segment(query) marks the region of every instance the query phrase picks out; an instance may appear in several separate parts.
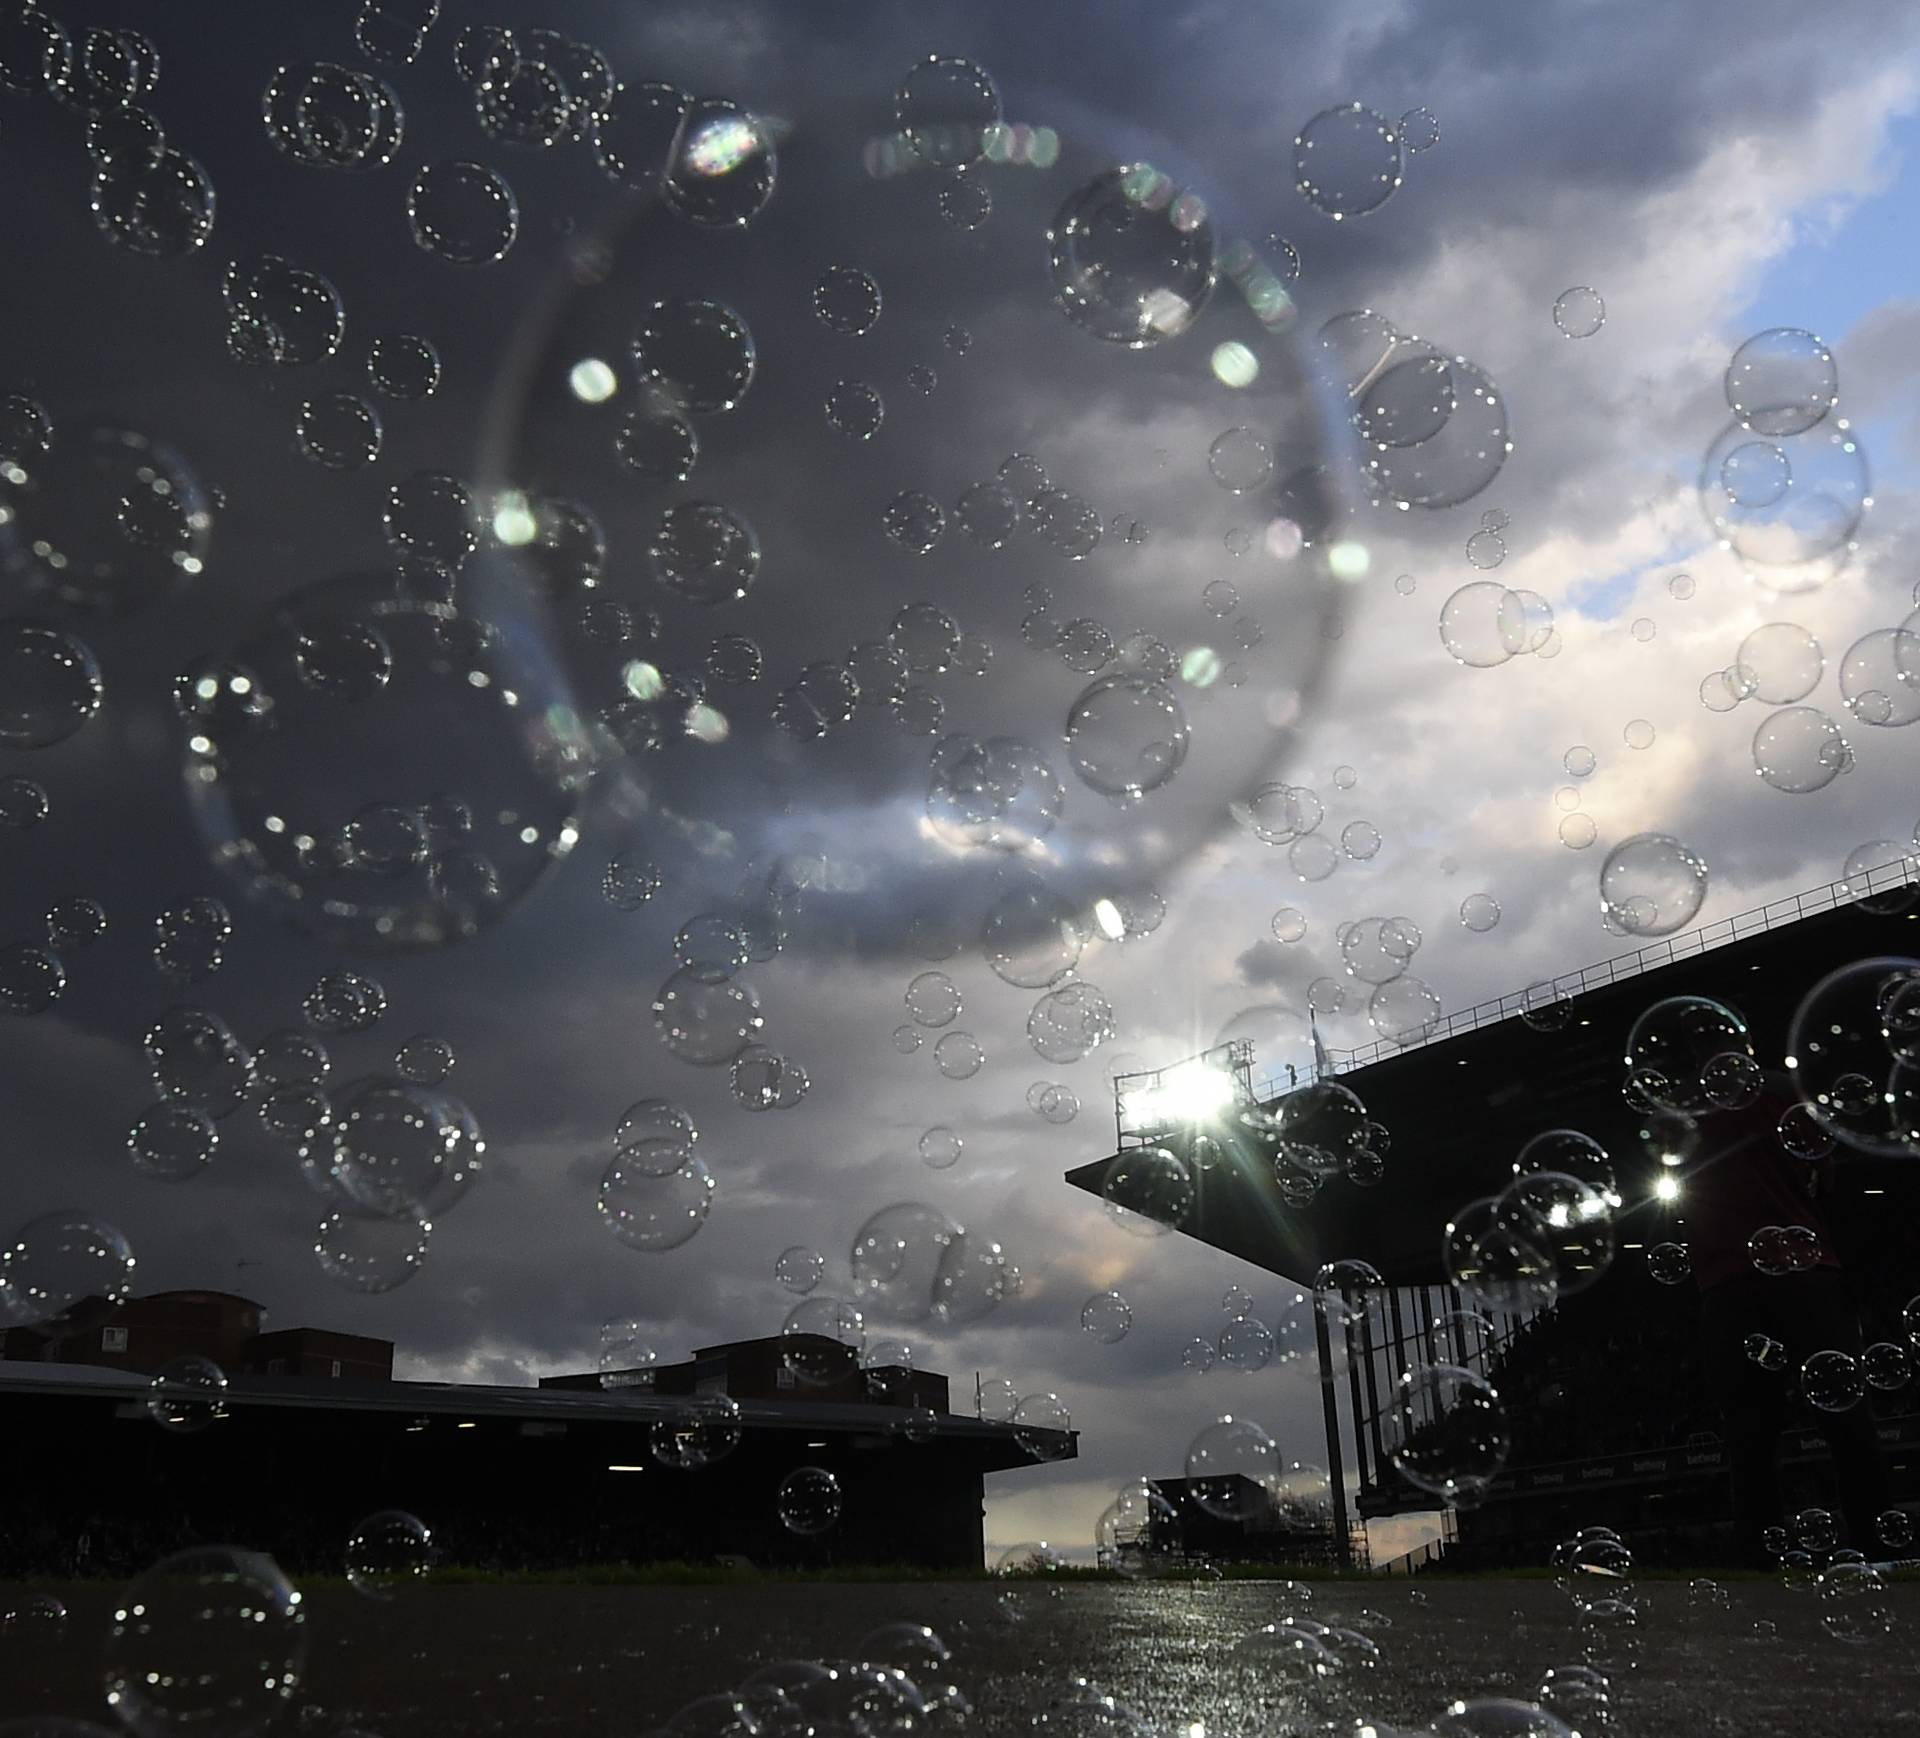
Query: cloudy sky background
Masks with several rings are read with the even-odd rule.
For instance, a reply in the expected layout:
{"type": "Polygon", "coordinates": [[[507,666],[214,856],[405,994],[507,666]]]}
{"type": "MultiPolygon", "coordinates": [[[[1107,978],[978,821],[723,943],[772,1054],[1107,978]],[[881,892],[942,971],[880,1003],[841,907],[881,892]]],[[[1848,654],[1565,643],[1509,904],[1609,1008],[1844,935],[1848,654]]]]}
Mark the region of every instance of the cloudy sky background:
{"type": "MultiPolygon", "coordinates": [[[[4,760],[48,783],[53,819],[3,843],[5,935],[28,939],[53,897],[92,892],[114,922],[53,1011],[5,1029],[0,1098],[12,1150],[0,1220],[79,1204],[125,1228],[148,1286],[229,1285],[275,1314],[393,1337],[405,1373],[507,1383],[592,1364],[604,1318],[640,1318],[663,1356],[776,1329],[790,1302],[771,1270],[788,1243],[820,1249],[839,1289],[854,1228],[887,1202],[923,1198],[1003,1241],[1026,1275],[1025,1293],[967,1332],[910,1338],[964,1397],[976,1370],[1063,1396],[1082,1435],[1079,1461],[995,1480],[988,1537],[1084,1547],[1116,1484],[1177,1470],[1191,1435],[1221,1410],[1256,1416],[1309,1459],[1321,1426],[1303,1373],[1187,1374],[1182,1344],[1217,1331],[1229,1282],[1272,1309],[1291,1288],[1194,1244],[1128,1237],[1059,1176],[1109,1149],[1109,1056],[1160,1064],[1204,1046],[1249,1005],[1303,1006],[1342,919],[1406,913],[1427,937],[1414,968],[1454,1010],[1623,950],[1598,924],[1595,882],[1608,844],[1647,828],[1686,838],[1714,875],[1702,923],[1835,878],[1852,845],[1914,830],[1910,738],[1846,718],[1832,672],[1846,646],[1912,608],[1919,343],[1914,16],[1865,0],[1840,7],[1351,6],[1280,15],[1257,5],[849,8],[548,6],[525,18],[599,43],[624,79],[661,78],[790,120],[775,201],[740,237],[701,236],[628,206],[577,146],[534,157],[483,138],[450,71],[450,23],[394,78],[410,128],[396,165],[363,178],[305,170],[272,153],[256,122],[258,92],[278,60],[351,57],[344,13],[293,26],[228,10],[225,33],[169,41],[156,109],[221,188],[220,223],[202,256],[162,265],[116,253],[92,230],[76,121],[40,96],[2,99],[3,219],[20,244],[11,371],[61,425],[115,419],[171,439],[228,498],[204,581],[157,612],[80,627],[108,676],[103,715],[62,747],[4,760]],[[246,905],[209,864],[181,799],[166,679],[301,586],[378,562],[381,491],[422,466],[479,477],[503,440],[528,484],[578,495],[607,525],[611,589],[668,617],[661,663],[692,668],[714,632],[753,634],[768,658],[726,750],[608,773],[579,846],[496,930],[447,951],[371,962],[392,1003],[380,1027],[335,1045],[336,1080],[379,1068],[411,1032],[444,1036],[490,1146],[485,1179],[439,1226],[425,1271],[385,1297],[339,1291],[310,1260],[317,1203],[265,1136],[231,1121],[208,1174],[172,1189],[127,1166],[125,1125],[149,1099],[139,1035],[174,1001],[198,1000],[250,1038],[287,1024],[330,954],[246,905]],[[1285,234],[1302,255],[1296,335],[1363,306],[1482,364],[1506,394],[1515,452],[1487,492],[1445,513],[1355,511],[1338,533],[1369,552],[1357,581],[1223,547],[1272,511],[1218,490],[1204,463],[1214,433],[1249,422],[1304,461],[1316,442],[1281,344],[1247,395],[1210,378],[1211,346],[1258,335],[1226,283],[1192,332],[1141,356],[1096,344],[1047,306],[1044,227],[1055,206],[1100,167],[1144,156],[1204,193],[1224,238],[1285,234]],[[975,926],[992,873],[934,850],[913,827],[926,745],[867,718],[818,751],[770,742],[755,721],[802,665],[882,633],[895,608],[928,597],[996,646],[990,678],[942,681],[951,726],[1042,741],[1069,785],[1054,875],[1076,895],[1153,883],[1168,905],[1159,932],[1082,958],[1120,1019],[1115,1043],[1073,1068],[1041,1063],[1022,1033],[1032,995],[1000,984],[972,948],[948,964],[987,1064],[962,1083],[890,1043],[918,959],[896,944],[905,913],[931,904],[975,926]],[[739,412],[711,422],[690,495],[741,506],[766,550],[761,585],[739,606],[678,615],[644,579],[646,526],[665,499],[612,462],[613,417],[567,424],[554,380],[526,411],[512,363],[599,354],[655,295],[704,291],[734,300],[755,327],[763,374],[739,412]],[[1781,597],[1753,588],[1708,538],[1694,489],[1700,456],[1726,423],[1721,371],[1745,335],[1783,323],[1823,334],[1874,471],[1874,498],[1853,563],[1824,591],[1781,597]],[[1164,793],[1119,813],[1076,784],[1058,753],[1058,723],[1084,680],[1019,641],[1027,585],[1053,586],[1061,614],[1156,626],[1180,650],[1221,637],[1199,591],[1226,577],[1266,631],[1237,695],[1189,695],[1194,758],[1164,793]],[[860,886],[750,977],[772,1042],[811,1071],[802,1107],[753,1117],[659,1044],[649,1013],[676,926],[733,884],[746,851],[813,836],[860,886]],[[997,77],[1009,116],[1059,130],[1059,167],[993,171],[994,216],[972,237],[940,222],[931,177],[870,182],[858,146],[889,127],[890,91],[924,53],[970,54],[997,77]],[[958,537],[917,565],[877,533],[878,505],[904,487],[951,502],[1016,449],[1154,541],[1071,565],[1033,541],[991,556],[958,537]],[[1819,704],[1841,719],[1858,765],[1815,796],[1781,796],[1752,773],[1756,703],[1709,715],[1696,688],[1767,620],[1800,622],[1827,650],[1819,704]],[[719,1186],[708,1225],[677,1251],[637,1255],[595,1224],[592,1195],[622,1107],[652,1093],[686,1106],[719,1186]],[[348,343],[322,368],[265,380],[223,356],[217,280],[229,256],[265,248],[329,273],[349,307],[348,343]],[[1435,113],[1443,136],[1378,212],[1336,227],[1292,192],[1291,137],[1309,114],[1345,100],[1435,113]],[[324,474],[291,452],[292,415],[312,389],[352,390],[371,333],[397,327],[434,336],[449,368],[437,400],[387,410],[389,449],[366,473],[324,474]],[[1563,652],[1481,671],[1448,660],[1434,628],[1486,508],[1511,515],[1499,580],[1552,602],[1563,652]],[[462,275],[412,248],[400,211],[414,168],[447,155],[493,163],[521,196],[522,236],[504,265],[462,275]],[[1330,833],[1365,818],[1383,835],[1379,856],[1308,887],[1225,813],[1268,754],[1257,718],[1298,720],[1272,771],[1321,792],[1330,833]],[[229,896],[238,924],[224,970],[183,993],[147,963],[152,915],[194,892],[229,896]],[[872,341],[833,341],[805,313],[816,272],[841,260],[873,269],[890,302],[872,341]],[[668,882],[648,913],[616,914],[597,891],[608,853],[629,844],[657,854],[668,882]],[[890,421],[869,449],[827,431],[818,396],[840,376],[880,385],[890,421]],[[1599,840],[1582,852],[1559,843],[1561,755],[1584,742],[1600,762],[1579,793],[1599,840]],[[1136,1325],[1113,1347],[1080,1334],[1082,1300],[1109,1285],[1129,1298],[1136,1325]],[[1577,344],[1554,329],[1553,299],[1574,283],[1602,292],[1607,325],[1577,344]],[[619,265],[603,296],[567,292],[568,250],[604,233],[619,265]],[[1083,1113],[1051,1128],[1024,1105],[1036,1077],[1070,1083],[1083,1113]],[[708,819],[740,840],[739,858],[699,859],[671,823],[708,819]],[[915,1143],[935,1123],[965,1137],[953,1171],[927,1172],[915,1143]],[[1490,934],[1460,927],[1459,901],[1485,890],[1504,907],[1490,934]],[[1308,937],[1282,949],[1267,926],[1282,904],[1309,914],[1308,937]],[[915,361],[942,377],[923,401],[904,379],[915,361]],[[957,320],[975,342],[957,358],[939,336],[957,320]],[[1642,753],[1621,738],[1637,717],[1658,731],[1642,753]]],[[[1370,1041],[1364,1014],[1328,1024],[1336,1048],[1370,1041]]],[[[138,6],[71,18],[158,28],[138,6]]],[[[1390,1168],[1419,1164],[1415,1131],[1398,1131],[1390,1168]]]]}

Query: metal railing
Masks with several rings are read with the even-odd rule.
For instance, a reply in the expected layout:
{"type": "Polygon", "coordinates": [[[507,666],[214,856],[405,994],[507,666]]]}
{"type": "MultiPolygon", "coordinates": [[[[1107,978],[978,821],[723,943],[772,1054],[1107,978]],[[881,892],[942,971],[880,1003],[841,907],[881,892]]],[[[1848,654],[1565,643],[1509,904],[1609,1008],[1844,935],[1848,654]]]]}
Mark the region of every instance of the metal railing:
{"type": "MultiPolygon", "coordinates": [[[[1410,1050],[1570,1001],[1573,997],[1614,984],[1678,961],[1699,956],[1714,948],[1874,896],[1900,890],[1915,891],[1912,862],[1885,865],[1751,909],[1643,947],[1440,1017],[1428,1028],[1404,1041],[1384,1039],[1351,1050],[1329,1049],[1334,1074],[1345,1073],[1410,1050]]],[[[1263,1103],[1277,1095],[1278,1076],[1264,1076],[1254,1089],[1263,1103]]]]}

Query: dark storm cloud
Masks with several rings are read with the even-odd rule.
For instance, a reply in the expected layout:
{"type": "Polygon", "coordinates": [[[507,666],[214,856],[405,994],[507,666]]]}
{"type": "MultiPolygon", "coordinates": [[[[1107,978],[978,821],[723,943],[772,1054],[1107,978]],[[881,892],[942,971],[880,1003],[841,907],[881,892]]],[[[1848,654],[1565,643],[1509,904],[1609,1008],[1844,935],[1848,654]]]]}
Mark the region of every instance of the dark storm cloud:
{"type": "MultiPolygon", "coordinates": [[[[502,1380],[591,1363],[604,1317],[640,1317],[664,1356],[777,1327],[791,1300],[770,1277],[778,1250],[805,1241],[828,1257],[835,1289],[857,1225],[887,1201],[923,1198],[1009,1244],[1029,1287],[964,1334],[903,1329],[964,1397],[973,1368],[1061,1392],[1086,1432],[1083,1461],[1032,1481],[1079,1490],[1049,1532],[1086,1534],[1105,1483],[1176,1469],[1191,1431],[1217,1410],[1257,1411],[1292,1441],[1318,1428],[1303,1372],[1246,1380],[1181,1374],[1179,1345],[1218,1326],[1218,1295],[1239,1265],[1176,1240],[1133,1241],[1058,1179],[1111,1142],[1105,1061],[1043,1065],[1021,1031],[1033,995],[999,983],[971,947],[950,965],[989,1067],[964,1085],[890,1046],[915,959],[898,947],[903,917],[931,905],[971,936],[993,881],[914,836],[927,745],[866,720],[825,753],[780,743],[761,721],[778,686],[932,596],[996,646],[987,679],[942,678],[953,728],[1046,734],[1085,680],[1019,641],[1030,583],[1116,632],[1162,622],[1175,646],[1218,631],[1194,601],[1207,579],[1232,577],[1269,632],[1253,688],[1296,687],[1330,826],[1370,816],[1390,838],[1382,863],[1306,889],[1226,821],[1221,791],[1265,768],[1273,724],[1196,697],[1196,751],[1230,763],[1213,783],[1198,759],[1157,802],[1110,816],[1067,776],[1075,849],[1053,875],[1156,881],[1174,909],[1154,939],[1090,950],[1083,968],[1115,1001],[1122,1045],[1149,1066],[1206,1043],[1235,1012],[1334,968],[1337,916],[1407,909],[1429,933],[1422,964],[1457,1006],[1611,950],[1593,924],[1595,863],[1538,824],[1565,745],[1591,735],[1608,761],[1588,801],[1627,814],[1635,775],[1708,836],[1728,888],[1770,893],[1886,823],[1879,742],[1821,820],[1718,798],[1756,719],[1743,707],[1682,770],[1642,774],[1571,709],[1588,687],[1573,638],[1563,664],[1465,674],[1441,659],[1432,624],[1482,505],[1513,505],[1512,564],[1559,545],[1600,556],[1718,428],[1717,363],[1690,354],[1699,330],[1642,334],[1630,295],[1613,299],[1627,355],[1567,345],[1546,314],[1565,283],[1653,257],[1693,321],[1689,273],[1765,256],[1753,234],[1691,246],[1688,217],[1647,218],[1731,137],[1812,153],[1822,104],[1864,87],[1913,27],[1901,9],[1864,0],[1814,20],[1784,7],[1589,11],[1509,5],[1277,14],[1252,6],[540,8],[539,22],[597,40],[625,79],[666,78],[791,120],[775,201],[742,236],[698,235],[614,197],[581,147],[517,153],[484,140],[448,67],[452,19],[395,79],[410,126],[401,162],[367,178],[312,172],[271,153],[254,116],[276,63],[348,54],[343,14],[220,6],[212,36],[130,5],[86,17],[156,31],[166,60],[155,110],[220,187],[219,226],[204,256],[161,266],[116,253],[92,229],[75,119],[39,100],[8,108],[1,198],[17,385],[45,397],[59,425],[116,419],[172,439],[227,497],[207,575],[162,609],[81,628],[107,668],[108,708],[66,746],[4,761],[50,784],[54,819],[7,844],[0,938],[33,936],[52,897],[90,892],[113,918],[55,1012],[0,1033],[0,1088],[12,1153],[0,1220],[78,1202],[125,1226],[148,1285],[226,1284],[298,1319],[394,1337],[411,1367],[502,1380]],[[686,744],[588,805],[585,841],[492,932],[424,956],[344,962],[244,903],[210,868],[182,796],[168,679],[300,586],[385,562],[380,491],[419,467],[581,498],[608,529],[610,594],[667,618],[660,663],[692,669],[715,631],[754,633],[769,663],[722,752],[686,744]],[[1301,330],[1364,303],[1483,359],[1512,398],[1517,449],[1494,492],[1457,513],[1355,517],[1379,564],[1336,646],[1320,638],[1318,587],[1224,555],[1220,531],[1265,515],[1219,495],[1203,470],[1207,441],[1235,420],[1305,440],[1285,363],[1239,400],[1206,380],[1204,347],[1254,330],[1229,285],[1185,342],[1137,355],[1094,344],[1049,309],[1043,233],[1062,199],[1097,169],[1139,155],[1203,191],[1224,237],[1286,232],[1302,247],[1301,330]],[[393,1005],[377,1030],[336,1042],[336,1081],[380,1069],[409,1032],[446,1036],[491,1150],[482,1182],[438,1224],[427,1269],[396,1293],[365,1299],[328,1285],[307,1250],[323,1204],[241,1111],[206,1177],[172,1189],[129,1172],[124,1131],[150,1093],[137,1043],[152,1018],[181,1000],[217,1009],[247,1040],[292,1023],[316,973],[345,962],[377,975],[393,1005]],[[681,292],[730,298],[754,327],[761,374],[738,412],[707,419],[691,495],[737,504],[761,531],[763,573],[746,605],[699,613],[661,596],[644,552],[665,492],[633,478],[610,453],[622,399],[591,414],[564,397],[565,366],[601,354],[628,375],[627,342],[652,298],[681,292]],[[808,839],[870,886],[810,902],[787,957],[750,969],[774,1043],[807,1065],[816,1087],[798,1110],[745,1115],[719,1072],[673,1062],[650,1016],[678,923],[733,890],[752,851],[808,839]],[[976,237],[942,224],[927,174],[868,184],[858,148],[889,129],[898,78],[927,51],[975,53],[999,78],[1009,117],[1061,130],[1062,166],[990,174],[996,214],[976,237]],[[907,556],[877,529],[883,503],[910,486],[952,504],[1012,451],[1030,450],[1101,512],[1147,522],[1155,541],[1072,565],[1030,540],[990,555],[950,528],[934,557],[907,556]],[[709,1224],[679,1250],[642,1256],[604,1234],[591,1199],[621,1109],[651,1092],[686,1104],[719,1184],[709,1224]],[[1445,137],[1373,218],[1334,227],[1291,192],[1291,136],[1314,110],[1346,99],[1437,111],[1445,137]],[[342,358],[305,374],[248,371],[225,357],[218,280],[229,257],[268,249],[332,277],[349,310],[342,358]],[[385,407],[388,449],[369,474],[322,475],[292,450],[292,418],[308,390],[353,388],[370,336],[392,328],[429,334],[448,367],[435,400],[385,407]],[[449,155],[493,163],[520,195],[522,237],[502,265],[462,274],[418,252],[406,230],[403,189],[418,163],[449,155]],[[203,985],[167,987],[147,960],[153,914],[204,890],[231,898],[238,922],[226,969],[203,985]],[[836,341],[806,311],[813,276],[840,261],[874,270],[888,306],[871,339],[836,341]],[[616,914],[596,889],[607,852],[624,842],[658,853],[668,885],[642,913],[616,914]],[[889,419],[870,448],[827,430],[820,398],[843,375],[881,387],[889,419]],[[1112,1284],[1135,1304],[1134,1334],[1101,1348],[1078,1333],[1080,1301],[1112,1284]],[[1070,1081],[1083,1111],[1055,1130],[1020,1103],[1032,1078],[1070,1081]],[[914,1144],[937,1121],[968,1141],[953,1173],[927,1172],[914,1144]],[[1312,905],[1314,931],[1291,950],[1258,938],[1281,903],[1312,905]],[[1505,907],[1491,938],[1466,937],[1452,914],[1481,885],[1505,907]],[[1360,789],[1336,806],[1325,775],[1341,759],[1361,767],[1360,789]],[[614,262],[599,288],[572,281],[594,244],[614,262]],[[1383,591],[1401,562],[1422,575],[1414,600],[1383,591]],[[965,358],[943,347],[950,320],[973,335],[965,358]],[[917,362],[941,377],[924,398],[905,379],[917,362]]],[[[1905,328],[1896,308],[1867,320],[1843,362],[1893,382],[1905,328]]],[[[1689,719],[1699,657],[1664,640],[1653,653],[1689,719]]]]}

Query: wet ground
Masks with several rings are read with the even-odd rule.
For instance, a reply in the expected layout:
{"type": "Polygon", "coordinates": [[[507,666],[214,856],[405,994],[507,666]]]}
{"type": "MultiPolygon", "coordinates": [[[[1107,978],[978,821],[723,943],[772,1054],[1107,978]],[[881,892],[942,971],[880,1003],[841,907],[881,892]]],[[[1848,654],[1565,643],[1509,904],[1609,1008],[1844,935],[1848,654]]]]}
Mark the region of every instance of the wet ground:
{"type": "MultiPolygon", "coordinates": [[[[847,1659],[875,1626],[909,1619],[931,1625],[952,1649],[945,1673],[973,1704],[963,1729],[985,1734],[1028,1731],[1038,1710],[1055,1708],[1049,1731],[1125,1738],[1126,1721],[1058,1718],[1077,1675],[1128,1706],[1157,1733],[1274,1735],[1316,1728],[1292,1690],[1237,1666],[1232,1645],[1250,1630],[1293,1613],[1370,1632],[1382,1656],[1375,1670],[1345,1672],[1316,1714],[1422,1731],[1454,1698],[1533,1696],[1544,1674],[1590,1659],[1570,1602],[1546,1580],[1402,1581],[1281,1586],[1269,1583],[789,1585],[743,1587],[437,1586],[381,1606],[336,1585],[308,1593],[311,1653],[305,1687],[286,1731],[337,1733],[343,1720],[384,1738],[493,1733],[640,1736],[663,1724],[689,1700],[729,1688],[769,1661],[847,1659]]],[[[1920,1731],[1920,1585],[1888,1588],[1889,1633],[1864,1645],[1833,1639],[1819,1592],[1790,1592],[1771,1582],[1729,1583],[1725,1607],[1697,1604],[1683,1582],[1642,1583],[1636,1626],[1606,1631],[1601,1650],[1612,1667],[1612,1731],[1636,1735],[1869,1738],[1920,1731]]],[[[59,1589],[70,1611],[63,1637],[0,1636],[0,1718],[35,1711],[105,1719],[96,1661],[114,1590],[105,1586],[59,1589]]],[[[18,1602],[18,1590],[2,1590],[0,1610],[18,1602]]]]}

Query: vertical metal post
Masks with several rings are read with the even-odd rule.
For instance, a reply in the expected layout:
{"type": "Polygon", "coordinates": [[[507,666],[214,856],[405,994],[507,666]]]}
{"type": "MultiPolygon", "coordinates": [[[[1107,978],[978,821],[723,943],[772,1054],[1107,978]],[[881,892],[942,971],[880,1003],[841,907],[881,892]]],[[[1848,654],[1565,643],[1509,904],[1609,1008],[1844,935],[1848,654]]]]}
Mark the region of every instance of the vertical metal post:
{"type": "Polygon", "coordinates": [[[1380,1408],[1376,1376],[1376,1349],[1374,1341],[1372,1320],[1373,1306],[1369,1297],[1364,1303],[1360,1319],[1360,1327],[1365,1360],[1366,1387],[1371,1414],[1370,1427],[1376,1477],[1384,1457],[1381,1435],[1380,1408]]]}
{"type": "Polygon", "coordinates": [[[1337,1401],[1331,1346],[1325,1314],[1315,1301],[1314,1314],[1331,1491],[1336,1523],[1336,1550],[1342,1567],[1351,1567],[1352,1559],[1337,1401]]]}
{"type": "Polygon", "coordinates": [[[1354,1443],[1358,1474],[1363,1487],[1370,1481],[1364,1411],[1361,1399],[1358,1354],[1355,1346],[1353,1322],[1350,1318],[1343,1323],[1349,1387],[1350,1415],[1354,1424],[1354,1443]]]}

